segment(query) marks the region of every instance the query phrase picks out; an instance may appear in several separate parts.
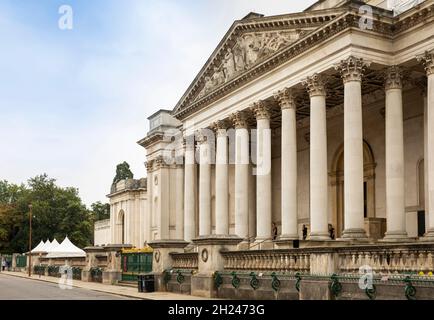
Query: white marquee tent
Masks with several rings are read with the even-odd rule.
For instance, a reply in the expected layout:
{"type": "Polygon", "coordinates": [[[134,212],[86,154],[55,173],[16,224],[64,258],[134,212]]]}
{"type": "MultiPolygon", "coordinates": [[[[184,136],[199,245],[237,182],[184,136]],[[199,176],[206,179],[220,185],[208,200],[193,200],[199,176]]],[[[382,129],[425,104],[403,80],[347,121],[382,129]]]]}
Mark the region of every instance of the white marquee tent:
{"type": "MultiPolygon", "coordinates": [[[[45,242],[41,240],[41,242],[30,252],[35,253],[43,253],[47,252],[45,250],[46,243],[45,242]]],[[[48,241],[47,242],[48,244],[48,241]]]]}
{"type": "Polygon", "coordinates": [[[86,255],[85,251],[77,247],[70,241],[68,237],[65,237],[65,238],[61,244],[53,248],[49,248],[51,249],[48,253],[46,257],[49,258],[62,258],[81,257],[85,257],[86,255]]]}

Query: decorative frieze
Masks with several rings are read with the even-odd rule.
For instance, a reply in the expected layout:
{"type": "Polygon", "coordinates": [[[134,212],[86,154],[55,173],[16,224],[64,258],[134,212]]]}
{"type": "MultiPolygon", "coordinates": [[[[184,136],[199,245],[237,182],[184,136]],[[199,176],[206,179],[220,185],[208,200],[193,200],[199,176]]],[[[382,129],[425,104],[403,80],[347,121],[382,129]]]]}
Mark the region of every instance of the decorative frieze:
{"type": "Polygon", "coordinates": [[[399,66],[390,66],[384,71],[385,87],[386,90],[397,89],[402,89],[403,84],[403,69],[399,66]]]}
{"type": "Polygon", "coordinates": [[[417,56],[417,61],[423,65],[428,76],[434,74],[434,50],[430,51],[426,51],[424,54],[417,56]]]}
{"type": "Polygon", "coordinates": [[[310,96],[312,97],[317,96],[325,96],[326,94],[326,79],[323,75],[315,73],[314,75],[308,77],[304,80],[302,81],[302,85],[306,87],[310,96]]]}
{"type": "Polygon", "coordinates": [[[261,120],[265,119],[269,120],[270,118],[270,112],[268,108],[267,109],[267,104],[263,101],[258,101],[253,104],[251,108],[257,120],[261,120]]]}
{"type": "Polygon", "coordinates": [[[370,62],[367,62],[360,58],[353,56],[351,56],[346,59],[335,65],[335,70],[339,72],[344,82],[355,81],[362,81],[363,74],[370,65],[370,62]]]}
{"type": "Polygon", "coordinates": [[[287,109],[296,109],[295,96],[293,90],[290,88],[286,88],[284,89],[279,91],[274,94],[274,98],[278,101],[280,106],[282,110],[287,109]]]}

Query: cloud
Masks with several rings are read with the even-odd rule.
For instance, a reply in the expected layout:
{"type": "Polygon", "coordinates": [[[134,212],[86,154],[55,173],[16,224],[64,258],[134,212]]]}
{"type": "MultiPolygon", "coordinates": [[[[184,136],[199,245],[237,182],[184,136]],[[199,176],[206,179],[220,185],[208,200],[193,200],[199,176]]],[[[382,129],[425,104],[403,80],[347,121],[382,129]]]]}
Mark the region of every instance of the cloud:
{"type": "Polygon", "coordinates": [[[69,33],[59,31],[56,27],[57,3],[9,2],[0,6],[0,36],[4,50],[0,51],[0,149],[0,178],[19,183],[34,175],[46,172],[62,185],[78,187],[86,204],[105,199],[119,162],[128,161],[137,178],[145,176],[145,150],[135,143],[145,136],[148,129],[147,117],[159,109],[173,108],[233,22],[251,11],[257,11],[268,15],[302,10],[307,5],[288,1],[266,0],[211,1],[207,2],[187,0],[182,2],[173,0],[158,1],[127,0],[123,1],[105,0],[79,1],[74,4],[75,29],[69,33]],[[52,12],[49,23],[45,22],[47,12],[52,12]],[[38,17],[29,19],[34,13],[38,17]]]}

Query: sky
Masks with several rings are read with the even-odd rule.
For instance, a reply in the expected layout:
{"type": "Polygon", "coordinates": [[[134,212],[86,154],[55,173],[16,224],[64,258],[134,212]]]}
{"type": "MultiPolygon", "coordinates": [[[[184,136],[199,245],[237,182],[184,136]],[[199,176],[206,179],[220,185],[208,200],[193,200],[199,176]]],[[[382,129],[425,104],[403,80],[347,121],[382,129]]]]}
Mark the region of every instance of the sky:
{"type": "Polygon", "coordinates": [[[316,1],[261,0],[4,0],[0,0],[0,179],[15,183],[26,182],[28,178],[45,173],[56,180],[60,186],[78,188],[81,197],[87,205],[97,201],[106,202],[117,164],[127,160],[136,178],[146,177],[146,152],[137,143],[148,131],[148,116],[160,109],[173,109],[176,104],[234,21],[243,18],[251,11],[271,15],[302,11],[316,1]],[[58,13],[61,5],[68,5],[72,10],[72,29],[59,29],[59,20],[64,17],[65,12],[58,13]]]}

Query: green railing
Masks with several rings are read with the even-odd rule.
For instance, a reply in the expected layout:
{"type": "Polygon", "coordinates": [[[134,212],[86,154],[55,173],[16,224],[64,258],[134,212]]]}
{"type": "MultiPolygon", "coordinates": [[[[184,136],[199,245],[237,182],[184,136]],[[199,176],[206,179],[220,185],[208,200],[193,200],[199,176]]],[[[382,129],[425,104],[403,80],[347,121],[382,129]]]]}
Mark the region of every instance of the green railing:
{"type": "Polygon", "coordinates": [[[137,281],[137,275],[152,272],[152,263],[153,257],[152,253],[124,253],[121,255],[122,269],[122,281],[137,281]]]}
{"type": "Polygon", "coordinates": [[[256,290],[260,288],[270,288],[277,293],[281,287],[281,280],[295,280],[294,289],[299,292],[301,284],[304,280],[310,280],[325,281],[329,283],[329,288],[333,298],[338,299],[344,292],[343,283],[360,284],[361,279],[370,279],[365,284],[363,291],[368,299],[375,300],[377,296],[377,285],[388,285],[401,286],[403,296],[409,300],[417,300],[417,287],[434,287],[434,277],[431,272],[427,275],[420,275],[415,273],[390,275],[382,275],[374,274],[369,276],[366,274],[344,274],[322,275],[314,275],[306,273],[296,272],[297,273],[285,272],[260,273],[254,272],[223,271],[225,272],[215,272],[213,276],[215,289],[219,289],[224,283],[224,278],[229,278],[231,286],[236,290],[240,289],[241,279],[248,278],[251,289],[256,290]]]}
{"type": "Polygon", "coordinates": [[[23,255],[17,255],[16,258],[16,267],[19,268],[25,268],[27,265],[27,256],[23,255]]]}

